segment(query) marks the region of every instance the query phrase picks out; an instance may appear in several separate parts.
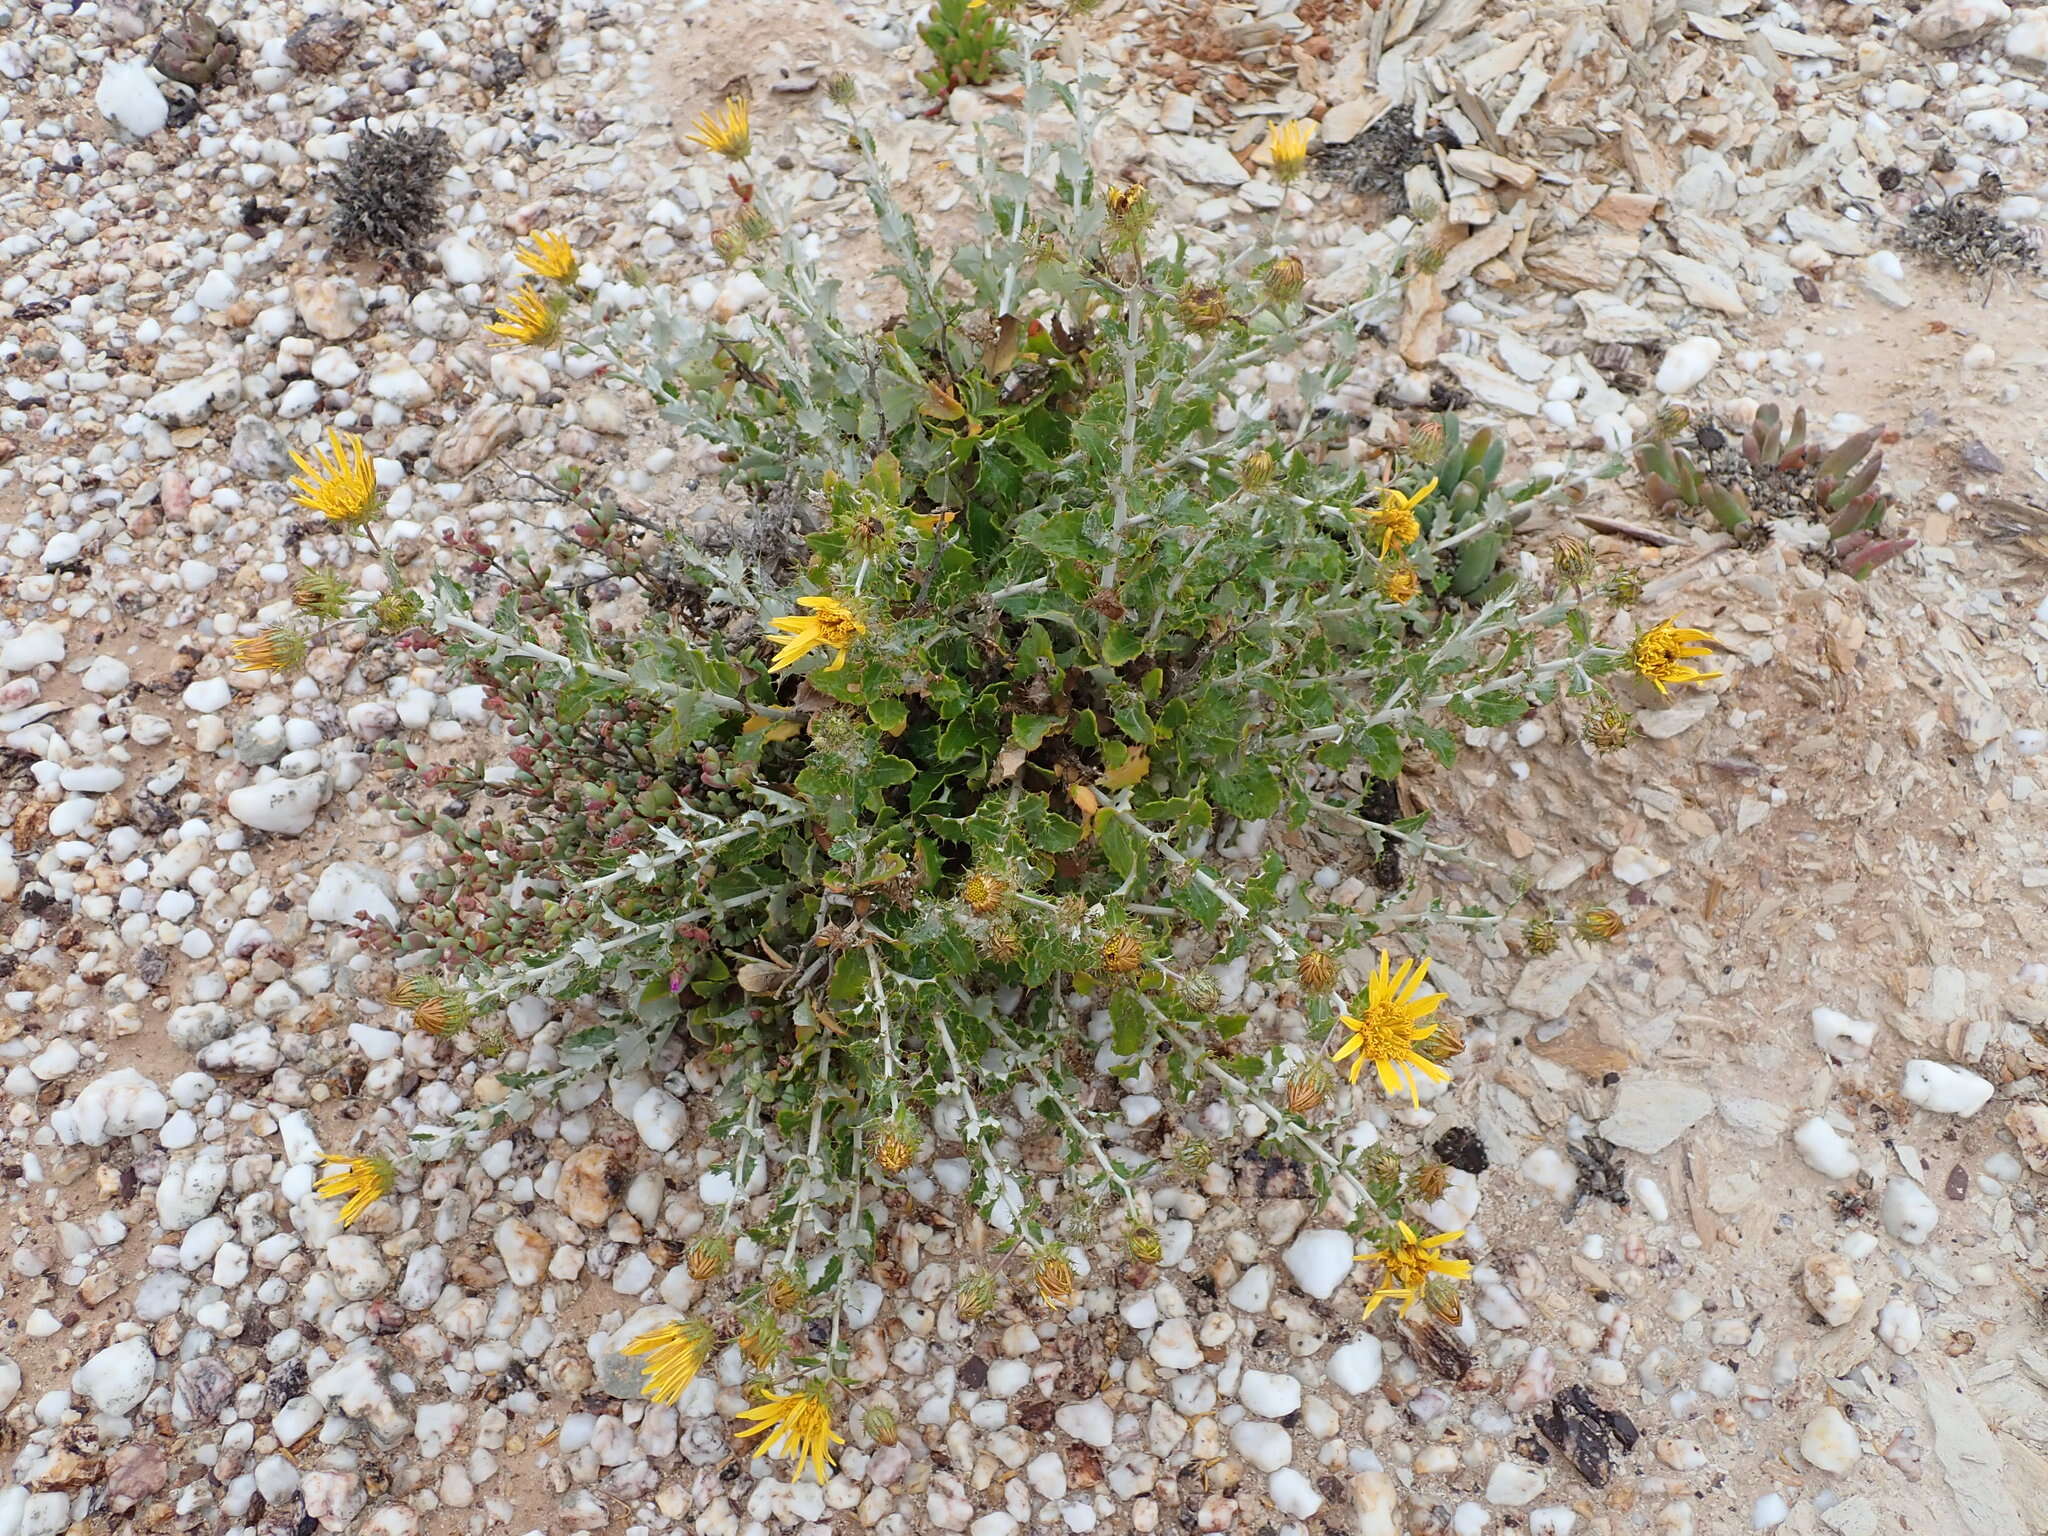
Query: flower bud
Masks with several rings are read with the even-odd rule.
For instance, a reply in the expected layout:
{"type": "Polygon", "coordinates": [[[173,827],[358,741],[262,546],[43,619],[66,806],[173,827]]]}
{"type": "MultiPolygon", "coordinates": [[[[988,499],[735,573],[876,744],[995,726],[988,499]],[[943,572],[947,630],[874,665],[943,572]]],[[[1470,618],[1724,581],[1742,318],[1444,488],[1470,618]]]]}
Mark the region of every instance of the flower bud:
{"type": "Polygon", "coordinates": [[[723,1273],[730,1266],[732,1255],[731,1244],[723,1237],[716,1234],[706,1234],[695,1240],[688,1251],[686,1267],[689,1276],[699,1281],[707,1281],[723,1273]]]}
{"type": "Polygon", "coordinates": [[[1304,289],[1307,277],[1305,266],[1298,256],[1288,254],[1275,259],[1267,268],[1264,280],[1265,289],[1270,298],[1281,303],[1290,302],[1299,297],[1304,289]]]}
{"type": "Polygon", "coordinates": [[[1264,488],[1272,479],[1276,462],[1268,451],[1261,449],[1247,454],[1239,464],[1239,484],[1244,491],[1254,493],[1264,488]]]}
{"type": "Polygon", "coordinates": [[[896,1414],[888,1406],[877,1404],[866,1411],[863,1422],[868,1433],[878,1446],[886,1448],[896,1446],[900,1438],[896,1414]]]}
{"type": "Polygon", "coordinates": [[[1307,992],[1318,994],[1327,993],[1334,987],[1338,978],[1338,966],[1336,960],[1325,950],[1316,949],[1304,952],[1298,959],[1296,968],[1298,981],[1307,992]]]}

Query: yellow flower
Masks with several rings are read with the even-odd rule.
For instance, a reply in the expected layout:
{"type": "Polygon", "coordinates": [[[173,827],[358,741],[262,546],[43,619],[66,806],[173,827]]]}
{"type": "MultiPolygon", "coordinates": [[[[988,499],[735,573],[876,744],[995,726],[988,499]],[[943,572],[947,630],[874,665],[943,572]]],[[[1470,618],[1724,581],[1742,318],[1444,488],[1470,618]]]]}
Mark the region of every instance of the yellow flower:
{"type": "Polygon", "coordinates": [[[1674,620],[1666,619],[1637,637],[1630,648],[1629,661],[1635,671],[1654,685],[1661,694],[1668,694],[1670,685],[1695,684],[1722,677],[1722,672],[1703,672],[1685,664],[1685,659],[1712,654],[1713,645],[1699,643],[1713,638],[1705,631],[1677,627],[1674,620]]]}
{"type": "Polygon", "coordinates": [[[486,325],[484,329],[503,339],[494,344],[504,346],[551,344],[559,336],[561,314],[538,290],[523,286],[496,307],[498,322],[486,325]]]}
{"type": "Polygon", "coordinates": [[[1000,910],[1009,893],[1009,884],[999,875],[977,869],[969,874],[962,885],[961,899],[975,915],[987,917],[1000,910]]]}
{"type": "Polygon", "coordinates": [[[750,117],[747,102],[737,97],[728,99],[720,108],[700,114],[696,126],[697,131],[687,136],[689,142],[698,144],[718,155],[736,161],[745,159],[751,151],[750,117]]]}
{"type": "Polygon", "coordinates": [[[699,1319],[685,1319],[656,1326],[638,1336],[621,1350],[623,1355],[644,1357],[642,1395],[655,1403],[674,1404],[698,1373],[713,1348],[714,1338],[710,1326],[699,1319]]]}
{"type": "Polygon", "coordinates": [[[1368,1318],[1384,1301],[1402,1301],[1400,1316],[1406,1316],[1435,1274],[1459,1280],[1469,1275],[1472,1266],[1468,1260],[1443,1258],[1436,1250],[1462,1237],[1463,1229],[1421,1240],[1405,1222],[1398,1222],[1400,1240],[1387,1247],[1357,1256],[1357,1262],[1372,1262],[1380,1266],[1379,1282],[1363,1313],[1368,1318]]]}
{"type": "Polygon", "coordinates": [[[288,671],[297,667],[305,658],[309,646],[305,637],[288,629],[274,628],[254,637],[235,639],[231,643],[235,669],[245,671],[288,671]]]}
{"type": "Polygon", "coordinates": [[[832,648],[838,654],[824,672],[838,671],[843,665],[849,649],[856,639],[867,632],[865,624],[838,600],[825,596],[799,598],[798,606],[812,610],[809,614],[778,617],[770,625],[790,636],[768,665],[771,673],[784,670],[820,646],[832,648]]]}
{"type": "Polygon", "coordinates": [[[787,1394],[771,1394],[763,1405],[742,1412],[738,1418],[752,1422],[752,1427],[739,1432],[741,1438],[766,1433],[768,1437],[756,1449],[755,1456],[778,1454],[786,1448],[795,1454],[799,1474],[808,1462],[814,1466],[817,1481],[824,1483],[832,1466],[831,1446],[845,1444],[843,1437],[833,1432],[824,1384],[813,1383],[787,1394]]]}
{"type": "Polygon", "coordinates": [[[1390,565],[1382,571],[1378,585],[1382,597],[1394,604],[1403,605],[1414,601],[1421,591],[1421,582],[1418,574],[1412,566],[1403,561],[1390,565]]]}
{"type": "Polygon", "coordinates": [[[546,231],[530,236],[532,249],[517,251],[518,262],[542,279],[570,283],[577,279],[579,263],[567,238],[555,231],[546,231]]]}
{"type": "Polygon", "coordinates": [[[1119,929],[1104,939],[1098,947],[1098,961],[1101,969],[1112,976],[1128,976],[1142,968],[1145,961],[1145,952],[1140,938],[1129,929],[1119,929]]]}
{"type": "Polygon", "coordinates": [[[1380,553],[1383,558],[1393,546],[1405,547],[1419,539],[1421,530],[1414,510],[1425,502],[1437,488],[1438,480],[1433,478],[1416,492],[1405,495],[1393,486],[1382,487],[1380,505],[1366,514],[1368,521],[1383,531],[1380,553]]]}
{"type": "Polygon", "coordinates": [[[325,1198],[347,1198],[341,1214],[342,1226],[350,1226],[377,1200],[390,1193],[395,1183],[395,1167],[389,1159],[379,1155],[355,1158],[326,1155],[322,1161],[340,1170],[328,1173],[315,1184],[315,1194],[325,1198]]]}
{"type": "Polygon", "coordinates": [[[1315,126],[1305,119],[1272,125],[1266,145],[1276,178],[1284,184],[1297,180],[1305,169],[1308,148],[1315,126]]]}
{"type": "Polygon", "coordinates": [[[1431,962],[1405,960],[1398,971],[1391,971],[1391,956],[1381,950],[1377,971],[1369,980],[1362,1016],[1340,1015],[1340,1023],[1351,1035],[1333,1054],[1334,1061],[1354,1057],[1348,1078],[1356,1084],[1366,1062],[1371,1061],[1386,1092],[1396,1095],[1405,1085],[1413,1103],[1420,1107],[1416,1073],[1438,1081],[1448,1081],[1451,1074],[1415,1051],[1416,1043],[1431,1036],[1439,1025],[1421,1023],[1446,997],[1441,993],[1419,993],[1431,962]]]}
{"type": "Polygon", "coordinates": [[[329,446],[316,445],[312,461],[292,450],[291,457],[303,474],[289,482],[298,493],[295,503],[318,512],[337,524],[363,525],[376,511],[380,500],[374,466],[361,437],[354,434],[343,435],[330,427],[329,446]]]}

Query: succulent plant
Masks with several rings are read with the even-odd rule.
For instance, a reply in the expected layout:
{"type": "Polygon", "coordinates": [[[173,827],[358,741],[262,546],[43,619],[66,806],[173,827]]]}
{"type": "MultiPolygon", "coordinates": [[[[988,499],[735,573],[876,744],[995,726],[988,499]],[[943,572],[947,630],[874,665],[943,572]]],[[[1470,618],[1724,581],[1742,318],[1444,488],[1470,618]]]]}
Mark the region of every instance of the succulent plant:
{"type": "Polygon", "coordinates": [[[1411,449],[1421,448],[1421,460],[1437,481],[1437,493],[1415,509],[1424,542],[1435,542],[1487,524],[1491,525],[1443,551],[1441,558],[1449,567],[1448,593],[1463,599],[1490,597],[1499,584],[1513,579],[1511,573],[1500,570],[1499,563],[1509,535],[1528,516],[1526,509],[1509,509],[1542,491],[1542,481],[1529,481],[1503,490],[1498,481],[1505,457],[1505,444],[1491,428],[1482,428],[1462,440],[1457,417],[1447,413],[1429,422],[1411,440],[1411,449]],[[1439,435],[1443,445],[1431,464],[1428,450],[1439,435]]]}
{"type": "Polygon", "coordinates": [[[187,11],[179,21],[165,28],[152,53],[149,64],[167,78],[196,90],[210,84],[235,61],[238,46],[232,34],[198,11],[187,11]]]}
{"type": "Polygon", "coordinates": [[[1000,54],[1015,43],[1015,35],[1000,17],[1006,7],[982,0],[938,0],[919,34],[934,55],[935,65],[916,76],[930,93],[942,96],[958,86],[986,84],[1002,68],[1000,54]]]}
{"type": "Polygon", "coordinates": [[[1698,455],[1661,438],[1644,444],[1635,455],[1648,499],[1661,511],[1679,505],[1707,512],[1724,530],[1739,537],[1759,537],[1775,517],[1805,518],[1825,526],[1829,552],[1841,568],[1860,580],[1914,543],[1910,537],[1884,537],[1880,527],[1893,499],[1880,483],[1884,457],[1875,451],[1882,428],[1867,428],[1828,449],[1809,439],[1805,408],[1797,408],[1788,428],[1777,405],[1763,405],[1737,445],[1711,423],[1702,424],[1693,436],[1698,455]]]}

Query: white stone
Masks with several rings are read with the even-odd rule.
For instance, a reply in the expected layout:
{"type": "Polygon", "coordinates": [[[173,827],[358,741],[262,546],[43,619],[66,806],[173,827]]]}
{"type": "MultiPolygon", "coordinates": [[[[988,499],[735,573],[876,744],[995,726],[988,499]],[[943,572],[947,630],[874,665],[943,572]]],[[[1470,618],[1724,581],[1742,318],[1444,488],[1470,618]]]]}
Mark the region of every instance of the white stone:
{"type": "Polygon", "coordinates": [[[2019,18],[2006,34],[2002,46],[2006,56],[2036,68],[2048,68],[2048,7],[2019,11],[2019,18]]]}
{"type": "Polygon", "coordinates": [[[1912,1102],[1933,1112],[1968,1117],[1980,1111],[1995,1090],[1992,1083],[1968,1070],[1925,1059],[1912,1059],[1905,1064],[1902,1092],[1912,1102]]]}
{"type": "Polygon", "coordinates": [[[125,691],[132,675],[128,664],[114,657],[102,655],[92,661],[80,679],[82,687],[87,691],[103,697],[110,697],[125,691]]]}
{"type": "Polygon", "coordinates": [[[169,105],[147,66],[137,61],[125,60],[108,64],[95,93],[95,105],[102,116],[137,138],[147,137],[165,126],[169,113],[169,105]]]}
{"type": "Polygon", "coordinates": [[[194,291],[194,300],[203,308],[211,312],[218,312],[231,306],[239,295],[239,283],[223,268],[214,268],[205,274],[194,291]]]}
{"type": "Polygon", "coordinates": [[[229,1172],[225,1159],[218,1151],[208,1150],[189,1160],[177,1159],[167,1165],[157,1188],[155,1201],[159,1223],[167,1232],[182,1231],[209,1214],[227,1187],[229,1172]]]}
{"type": "Polygon", "coordinates": [[[1821,1117],[1814,1117],[1802,1124],[1793,1136],[1795,1146],[1810,1167],[1827,1178],[1839,1180],[1851,1177],[1858,1170],[1860,1163],[1853,1146],[1821,1117]]]}
{"type": "Polygon", "coordinates": [[[1086,1444],[1100,1448],[1108,1448],[1114,1441],[1115,1415],[1100,1396],[1064,1404],[1055,1411],[1055,1422],[1061,1430],[1086,1444]]]}
{"type": "Polygon", "coordinates": [[[163,1125],[169,1110],[167,1099],[154,1083],[132,1068],[121,1068],[98,1078],[81,1090],[70,1110],[70,1122],[79,1143],[97,1147],[141,1131],[155,1131],[163,1125]]]}
{"type": "Polygon", "coordinates": [[[1278,1424],[1255,1420],[1243,1420],[1233,1427],[1230,1438],[1231,1446],[1248,1462],[1260,1470],[1269,1473],[1287,1465],[1293,1458],[1293,1446],[1290,1434],[1278,1424]]]}
{"type": "Polygon", "coordinates": [[[2014,1107],[2006,1116],[2005,1126],[2015,1139],[2020,1155],[2029,1169],[2036,1173],[2048,1173],[2048,1106],[2037,1104],[2023,1104],[2014,1107]]]}
{"type": "Polygon", "coordinates": [[[1238,1398],[1250,1412],[1262,1418],[1278,1420],[1298,1410],[1302,1400],[1301,1381],[1295,1376],[1256,1370],[1245,1370],[1239,1382],[1238,1398]]]}
{"type": "Polygon", "coordinates": [[[1965,114],[1963,121],[1964,129],[1974,136],[2000,144],[2017,144],[2027,137],[2028,127],[2026,118],[2016,111],[2007,107],[1976,109],[1965,114]]]}
{"type": "Polygon", "coordinates": [[[1576,1529],[1578,1518],[1577,1512],[1566,1506],[1546,1506],[1529,1511],[1528,1528],[1529,1536],[1571,1536],[1576,1529]]]}
{"type": "Polygon", "coordinates": [[[1923,1323],[1919,1309],[1912,1302],[1902,1299],[1893,1299],[1879,1310],[1877,1333],[1881,1341],[1895,1353],[1903,1356],[1912,1352],[1923,1339],[1923,1323]]]}
{"type": "Polygon", "coordinates": [[[1308,1477],[1290,1467],[1283,1467],[1270,1474],[1269,1491],[1272,1503],[1279,1512],[1305,1521],[1316,1515],[1324,1505],[1324,1500],[1308,1477]]]}
{"type": "Polygon", "coordinates": [[[321,1251],[321,1258],[333,1275],[337,1291],[346,1299],[360,1301],[377,1294],[389,1283],[390,1271],[381,1258],[376,1242],[364,1234],[343,1232],[330,1239],[321,1251]]]}
{"type": "Polygon", "coordinates": [[[1848,1262],[1838,1254],[1817,1254],[1805,1260],[1801,1271],[1803,1291],[1809,1303],[1829,1326],[1841,1326],[1856,1317],[1864,1295],[1848,1262]]]}
{"type": "Polygon", "coordinates": [[[86,1397],[97,1411],[116,1416],[126,1415],[142,1403],[153,1383],[156,1360],[146,1339],[139,1336],[114,1343],[91,1356],[72,1376],[72,1390],[86,1397]]]}
{"type": "Polygon", "coordinates": [[[231,684],[225,676],[217,676],[193,681],[182,692],[181,701],[187,709],[200,714],[217,713],[231,701],[233,696],[231,684]]]}
{"type": "Polygon", "coordinates": [[[1801,1454],[1810,1464],[1823,1471],[1841,1473],[1848,1471],[1861,1456],[1861,1447],[1854,1430],[1838,1408],[1831,1405],[1822,1408],[1806,1425],[1800,1444],[1801,1454]]]}
{"type": "Polygon", "coordinates": [[[1666,395],[1682,394],[1692,389],[1707,379],[1721,356],[1722,344],[1714,337],[1698,336],[1689,338],[1668,349],[1653,381],[1657,391],[1666,395]]]}
{"type": "Polygon", "coordinates": [[[1959,47],[1974,40],[2011,17],[2011,10],[2004,0],[1936,0],[1916,14],[1905,28],[1906,33],[1924,46],[1941,49],[1959,47]]]}
{"type": "Polygon", "coordinates": [[[172,429],[194,426],[206,420],[217,410],[241,399],[242,381],[239,372],[229,367],[169,385],[144,401],[141,408],[144,415],[172,429]]]}
{"type": "Polygon", "coordinates": [[[316,774],[296,779],[274,779],[244,786],[229,793],[226,808],[235,819],[255,829],[280,835],[297,836],[308,830],[313,824],[327,786],[326,775],[316,774]]]}
{"type": "Polygon", "coordinates": [[[449,282],[458,286],[483,283],[489,276],[489,267],[486,258],[461,235],[451,235],[440,243],[438,254],[443,272],[449,282]]]}
{"type": "Polygon", "coordinates": [[[1891,1235],[1908,1244],[1917,1245],[1924,1243],[1934,1230],[1939,1218],[1938,1208],[1920,1185],[1905,1177],[1895,1177],[1888,1183],[1881,1202],[1880,1213],[1882,1224],[1891,1235]]]}
{"type": "Polygon", "coordinates": [[[1283,1261],[1296,1284],[1304,1293],[1317,1300],[1327,1300],[1337,1291],[1356,1262],[1357,1248],[1351,1236],[1342,1230],[1312,1229],[1301,1233],[1286,1250],[1283,1261]]]}
{"type": "Polygon", "coordinates": [[[1496,1464],[1488,1478],[1484,1496],[1489,1505],[1516,1507],[1526,1506],[1540,1495],[1546,1485],[1546,1475],[1539,1470],[1511,1462],[1504,1461],[1496,1464]]]}
{"type": "Polygon", "coordinates": [[[1705,1088],[1677,1079],[1630,1075],[1618,1089],[1611,1114],[1601,1122],[1601,1133],[1609,1142],[1645,1154],[1660,1152],[1713,1110],[1714,1098],[1705,1088]]]}
{"type": "Polygon", "coordinates": [[[425,403],[434,397],[434,387],[418,369],[402,359],[381,364],[369,376],[367,388],[372,397],[405,409],[425,403]]]}
{"type": "Polygon", "coordinates": [[[1648,850],[1632,845],[1624,844],[1616,849],[1610,860],[1610,866],[1616,878],[1631,886],[1644,884],[1669,872],[1672,867],[1671,862],[1648,850]]]}
{"type": "Polygon", "coordinates": [[[1173,1370],[1191,1370],[1202,1362],[1202,1352],[1191,1325],[1186,1319],[1172,1318],[1162,1323],[1153,1333],[1148,1345],[1148,1353],[1154,1362],[1165,1368],[1173,1370]]]}
{"type": "Polygon", "coordinates": [[[1542,1146],[1534,1149],[1524,1157],[1517,1171],[1524,1180],[1561,1202],[1569,1200],[1577,1189],[1578,1175],[1575,1166],[1553,1147],[1542,1146]]]}
{"type": "Polygon", "coordinates": [[[47,624],[31,624],[15,635],[0,643],[0,670],[12,673],[29,672],[42,665],[62,662],[66,653],[66,642],[63,632],[47,624]]]}
{"type": "Polygon", "coordinates": [[[326,866],[306,907],[307,915],[313,922],[355,924],[365,921],[381,921],[395,929],[400,916],[393,897],[393,883],[390,875],[369,865],[339,860],[326,866]]]}
{"type": "Polygon", "coordinates": [[[1789,1517],[1789,1506],[1784,1495],[1774,1492],[1759,1496],[1752,1508],[1752,1529],[1762,1531],[1775,1529],[1789,1517]]]}
{"type": "Polygon", "coordinates": [[[1146,142],[1147,153],[1168,172],[1181,181],[1195,185],[1231,188],[1242,186],[1250,179],[1243,167],[1223,144],[1207,138],[1164,133],[1152,135],[1146,142]]]}
{"type": "Polygon", "coordinates": [[[1327,1368],[1331,1382],[1342,1390],[1355,1396],[1374,1390],[1381,1378],[1383,1363],[1383,1344],[1377,1335],[1365,1334],[1338,1348],[1331,1356],[1327,1368]]]}
{"type": "Polygon", "coordinates": [[[293,302],[304,325],[315,335],[329,341],[344,340],[354,335],[368,321],[368,307],[357,284],[346,276],[299,278],[291,284],[293,302]]]}
{"type": "Polygon", "coordinates": [[[1837,1009],[1823,1006],[1812,1010],[1811,1019],[1816,1046],[1828,1054],[1843,1059],[1854,1059],[1867,1055],[1875,1039],[1877,1026],[1874,1022],[1856,1019],[1837,1009]]]}
{"type": "Polygon", "coordinates": [[[1269,1265],[1257,1264],[1246,1270],[1226,1294],[1226,1298],[1235,1308],[1254,1314],[1263,1314],[1272,1301],[1274,1275],[1269,1265]]]}
{"type": "Polygon", "coordinates": [[[687,1125],[687,1112],[682,1102],[662,1089],[648,1089],[634,1101],[631,1118],[643,1142],[656,1153],[665,1153],[676,1145],[687,1125]]]}

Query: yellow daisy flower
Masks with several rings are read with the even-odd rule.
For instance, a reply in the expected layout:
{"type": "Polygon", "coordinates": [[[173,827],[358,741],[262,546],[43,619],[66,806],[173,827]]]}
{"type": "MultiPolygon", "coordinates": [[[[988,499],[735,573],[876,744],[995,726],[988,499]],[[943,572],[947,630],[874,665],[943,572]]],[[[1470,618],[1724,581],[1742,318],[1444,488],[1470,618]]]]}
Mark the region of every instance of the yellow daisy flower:
{"type": "Polygon", "coordinates": [[[1629,662],[1635,671],[1654,685],[1661,694],[1668,694],[1671,685],[1696,684],[1723,676],[1722,672],[1703,672],[1685,664],[1685,659],[1713,654],[1713,648],[1710,635],[1705,631],[1677,627],[1674,620],[1667,619],[1637,636],[1630,649],[1629,662]]]}
{"type": "Polygon", "coordinates": [[[342,1226],[350,1226],[379,1199],[389,1194],[395,1183],[396,1169],[389,1159],[380,1155],[353,1158],[330,1155],[323,1157],[323,1162],[339,1171],[329,1172],[314,1185],[314,1193],[324,1198],[347,1198],[341,1214],[342,1226]]]}
{"type": "Polygon", "coordinates": [[[316,445],[312,461],[292,450],[291,458],[303,473],[289,483],[297,493],[295,503],[318,512],[335,523],[356,526],[366,523],[376,511],[380,501],[374,466],[360,435],[344,435],[330,428],[329,445],[316,445]]]}
{"type": "Polygon", "coordinates": [[[745,159],[751,150],[750,116],[747,102],[737,97],[727,99],[720,108],[699,115],[694,133],[687,135],[687,139],[723,157],[736,161],[745,159]]]}
{"type": "Polygon", "coordinates": [[[697,1319],[686,1319],[655,1326],[637,1337],[620,1351],[627,1356],[644,1357],[642,1394],[653,1402],[673,1405],[698,1373],[713,1348],[714,1336],[709,1324],[697,1319]]]}
{"type": "Polygon", "coordinates": [[[832,1466],[831,1446],[845,1444],[843,1437],[833,1432],[825,1384],[813,1382],[790,1393],[770,1394],[766,1403],[737,1415],[742,1420],[751,1421],[752,1427],[738,1432],[741,1438],[765,1433],[768,1437],[756,1448],[755,1457],[780,1453],[786,1449],[794,1453],[799,1474],[810,1463],[820,1484],[826,1481],[832,1466]]]}
{"type": "Polygon", "coordinates": [[[1332,1055],[1335,1061],[1353,1058],[1348,1080],[1356,1084],[1367,1061],[1373,1064],[1385,1091],[1395,1095],[1405,1087],[1419,1108],[1418,1072],[1436,1081],[1449,1081],[1450,1073],[1414,1050],[1416,1043],[1434,1034],[1439,1025],[1421,1023],[1445,998],[1445,994],[1419,992],[1430,965],[1429,959],[1404,961],[1398,971],[1391,970],[1391,956],[1381,950],[1378,968],[1369,981],[1361,1016],[1340,1015],[1340,1024],[1350,1036],[1332,1055]]]}
{"type": "Polygon", "coordinates": [[[518,262],[542,279],[570,283],[577,279],[579,263],[567,238],[555,231],[546,231],[530,236],[532,249],[517,251],[518,262]]]}
{"type": "Polygon", "coordinates": [[[1297,180],[1305,170],[1308,147],[1314,132],[1314,124],[1303,119],[1272,125],[1266,145],[1275,177],[1284,184],[1297,180]]]}
{"type": "Polygon", "coordinates": [[[1368,521],[1382,530],[1381,557],[1385,556],[1391,548],[1412,545],[1422,533],[1414,511],[1433,494],[1439,482],[1433,478],[1413,494],[1404,494],[1392,486],[1382,487],[1380,505],[1366,514],[1368,521]]]}
{"type": "Polygon", "coordinates": [[[548,345],[559,336],[560,313],[538,290],[523,286],[495,308],[499,320],[483,328],[502,338],[496,345],[548,345]]]}
{"type": "Polygon", "coordinates": [[[1381,572],[1378,586],[1381,594],[1388,602],[1404,605],[1415,600],[1420,595],[1421,587],[1419,575],[1412,566],[1403,561],[1389,566],[1381,572]]]}
{"type": "Polygon", "coordinates": [[[1463,1236],[1463,1229],[1422,1239],[1404,1222],[1398,1222],[1399,1241],[1387,1247],[1356,1256],[1356,1261],[1374,1263],[1381,1267],[1377,1285],[1364,1310],[1367,1318],[1385,1301],[1401,1301],[1400,1316],[1405,1317],[1422,1294],[1434,1274],[1458,1280],[1470,1275],[1471,1264],[1468,1260],[1444,1258],[1437,1250],[1463,1236]]]}
{"type": "Polygon", "coordinates": [[[824,672],[838,671],[843,665],[849,649],[856,639],[867,632],[865,624],[839,600],[825,596],[799,598],[799,606],[813,611],[807,614],[783,616],[771,620],[771,626],[790,636],[770,662],[770,673],[784,670],[820,646],[832,648],[838,654],[824,672]]]}

